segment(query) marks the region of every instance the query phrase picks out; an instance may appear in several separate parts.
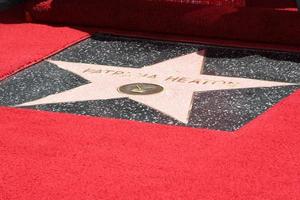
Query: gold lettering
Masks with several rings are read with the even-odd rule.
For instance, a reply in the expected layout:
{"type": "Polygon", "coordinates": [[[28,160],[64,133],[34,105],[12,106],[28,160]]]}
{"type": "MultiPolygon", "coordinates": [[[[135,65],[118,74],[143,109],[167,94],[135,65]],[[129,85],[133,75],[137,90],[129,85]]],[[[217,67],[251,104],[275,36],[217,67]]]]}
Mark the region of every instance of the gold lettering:
{"type": "Polygon", "coordinates": [[[200,84],[201,80],[199,79],[195,79],[197,80],[193,80],[187,83],[193,83],[200,84]]]}
{"type": "Polygon", "coordinates": [[[113,70],[105,70],[105,73],[107,74],[110,73],[115,71],[113,70]]]}
{"type": "Polygon", "coordinates": [[[201,84],[204,85],[210,82],[209,80],[206,80],[201,84]]]}
{"type": "Polygon", "coordinates": [[[188,78],[182,77],[181,78],[177,80],[177,82],[184,83],[188,80],[186,79],[188,78]]]}
{"type": "Polygon", "coordinates": [[[125,73],[121,71],[116,71],[111,75],[120,75],[125,73]]]}
{"type": "Polygon", "coordinates": [[[157,75],[153,75],[146,77],[149,78],[153,79],[157,78],[157,75]]]}
{"type": "Polygon", "coordinates": [[[219,83],[225,85],[227,83],[224,81],[214,81],[210,84],[214,85],[219,83]]]}
{"type": "Polygon", "coordinates": [[[180,79],[180,77],[176,77],[170,76],[166,79],[164,80],[167,81],[173,81],[173,82],[179,79],[180,79]]]}
{"type": "Polygon", "coordinates": [[[157,78],[157,75],[155,75],[143,74],[139,73],[139,76],[146,78],[148,78],[151,79],[149,78],[153,79],[157,78]]]}
{"type": "Polygon", "coordinates": [[[226,84],[230,86],[230,87],[234,87],[238,85],[239,85],[239,83],[229,82],[226,84]]]}
{"type": "Polygon", "coordinates": [[[86,69],[82,72],[85,73],[102,73],[102,70],[101,69],[95,70],[97,69],[93,69],[87,68],[89,69],[86,69]]]}
{"type": "Polygon", "coordinates": [[[147,77],[149,75],[147,74],[140,74],[142,73],[138,74],[142,77],[147,77]]]}

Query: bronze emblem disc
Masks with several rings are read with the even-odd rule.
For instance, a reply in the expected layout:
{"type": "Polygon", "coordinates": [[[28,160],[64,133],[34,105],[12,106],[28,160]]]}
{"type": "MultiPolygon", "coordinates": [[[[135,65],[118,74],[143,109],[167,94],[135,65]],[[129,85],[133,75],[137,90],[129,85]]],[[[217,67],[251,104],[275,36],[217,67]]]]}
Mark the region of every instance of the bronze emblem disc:
{"type": "Polygon", "coordinates": [[[164,88],[162,86],[154,84],[148,83],[134,83],[130,84],[124,85],[118,88],[118,90],[119,92],[131,95],[147,95],[156,94],[162,92],[164,88]]]}

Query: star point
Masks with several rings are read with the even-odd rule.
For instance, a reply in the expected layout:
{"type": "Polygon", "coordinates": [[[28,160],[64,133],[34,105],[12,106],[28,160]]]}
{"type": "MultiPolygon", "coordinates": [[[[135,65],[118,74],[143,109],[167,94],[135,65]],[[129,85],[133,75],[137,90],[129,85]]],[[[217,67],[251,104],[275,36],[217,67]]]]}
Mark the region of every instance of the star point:
{"type": "Polygon", "coordinates": [[[296,85],[292,83],[278,82],[231,77],[204,75],[201,74],[204,63],[205,50],[201,51],[185,55],[148,66],[140,68],[136,68],[112,66],[69,62],[49,60],[47,61],[60,68],[78,75],[90,82],[90,83],[65,91],[16,106],[18,107],[33,106],[35,105],[85,101],[92,100],[100,100],[122,98],[126,97],[155,109],[183,123],[188,124],[189,114],[191,109],[194,92],[239,89],[245,88],[268,87],[296,85]],[[121,93],[118,89],[122,86],[131,83],[149,83],[156,84],[163,87],[163,91],[155,94],[147,95],[133,95],[121,93]]]}

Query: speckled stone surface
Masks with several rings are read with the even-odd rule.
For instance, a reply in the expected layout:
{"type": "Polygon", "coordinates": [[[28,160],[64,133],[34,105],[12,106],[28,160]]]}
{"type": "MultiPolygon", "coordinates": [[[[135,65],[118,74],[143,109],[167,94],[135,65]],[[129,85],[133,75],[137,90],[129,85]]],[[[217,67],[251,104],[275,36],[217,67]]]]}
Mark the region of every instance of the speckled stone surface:
{"type": "MultiPolygon", "coordinates": [[[[261,51],[207,46],[144,40],[116,37],[105,35],[97,35],[69,48],[50,58],[54,60],[127,67],[141,67],[153,64],[203,49],[206,51],[204,68],[202,74],[232,77],[238,77],[292,83],[300,83],[300,55],[294,53],[261,51]]],[[[214,129],[220,130],[233,131],[238,129],[264,112],[285,97],[297,90],[300,86],[285,86],[283,87],[225,90],[206,92],[195,92],[194,95],[192,108],[188,124],[184,124],[150,107],[126,98],[78,102],[72,102],[32,106],[26,108],[58,112],[63,112],[101,117],[117,118],[141,121],[146,122],[214,129]]],[[[0,83],[0,106],[13,106],[72,89],[90,82],[79,76],[64,70],[46,61],[43,61],[5,80],[0,83]]]]}

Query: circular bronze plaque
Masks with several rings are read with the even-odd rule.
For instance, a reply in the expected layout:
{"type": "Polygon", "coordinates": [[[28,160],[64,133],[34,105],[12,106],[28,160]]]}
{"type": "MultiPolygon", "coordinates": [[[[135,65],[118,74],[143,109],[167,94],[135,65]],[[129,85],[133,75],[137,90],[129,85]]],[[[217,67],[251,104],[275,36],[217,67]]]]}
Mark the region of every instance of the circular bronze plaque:
{"type": "Polygon", "coordinates": [[[158,93],[163,91],[163,87],[159,85],[147,83],[134,83],[130,84],[124,85],[118,88],[118,90],[119,92],[131,95],[149,95],[158,93]]]}

